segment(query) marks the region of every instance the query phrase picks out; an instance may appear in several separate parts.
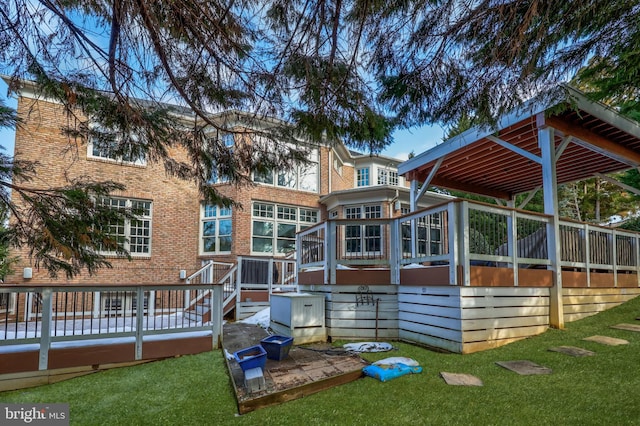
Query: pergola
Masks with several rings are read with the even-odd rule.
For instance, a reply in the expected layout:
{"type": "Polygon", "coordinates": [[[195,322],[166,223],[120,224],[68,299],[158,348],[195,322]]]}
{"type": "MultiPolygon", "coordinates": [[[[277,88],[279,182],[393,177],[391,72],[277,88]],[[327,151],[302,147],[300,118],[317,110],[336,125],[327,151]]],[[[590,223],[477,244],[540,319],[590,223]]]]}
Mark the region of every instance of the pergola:
{"type": "Polygon", "coordinates": [[[559,235],[557,185],[597,176],[618,184],[626,190],[637,193],[637,189],[626,186],[605,175],[640,166],[640,125],[602,104],[588,100],[581,92],[567,86],[561,86],[554,96],[531,100],[512,113],[500,119],[494,127],[475,127],[399,165],[399,173],[411,181],[411,205],[413,210],[429,185],[492,197],[512,207],[518,194],[529,193],[524,205],[541,188],[544,195],[544,212],[554,218],[547,230],[547,243],[554,283],[551,293],[551,326],[563,328],[562,295],[562,283],[559,265],[560,247],[556,242],[559,235]]]}

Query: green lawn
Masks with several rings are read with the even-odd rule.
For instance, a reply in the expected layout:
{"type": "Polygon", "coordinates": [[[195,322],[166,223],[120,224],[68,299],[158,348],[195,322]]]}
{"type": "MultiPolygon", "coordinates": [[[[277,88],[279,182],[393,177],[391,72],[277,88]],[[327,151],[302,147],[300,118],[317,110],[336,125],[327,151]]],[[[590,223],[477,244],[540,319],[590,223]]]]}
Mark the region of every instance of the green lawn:
{"type": "Polygon", "coordinates": [[[398,378],[386,383],[367,378],[291,402],[238,416],[231,384],[220,352],[181,357],[134,367],[116,369],[33,389],[0,393],[0,402],[70,402],[71,423],[83,425],[153,424],[174,425],[269,425],[273,424],[302,425],[346,424],[363,425],[447,424],[602,425],[640,424],[640,333],[611,329],[610,325],[624,322],[640,324],[640,297],[621,306],[584,320],[568,324],[565,330],[551,330],[543,335],[477,354],[465,355],[442,354],[404,343],[394,343],[399,350],[390,353],[366,355],[371,361],[389,356],[407,356],[418,360],[423,367],[423,373],[398,378]],[[553,369],[553,375],[521,376],[495,365],[496,361],[527,359],[553,369]],[[447,386],[439,376],[440,371],[475,374],[484,381],[484,387],[447,386]],[[558,345],[576,346],[595,351],[596,356],[576,358],[547,350],[558,345]],[[627,339],[630,345],[612,347],[580,340],[595,334],[627,339]]]}

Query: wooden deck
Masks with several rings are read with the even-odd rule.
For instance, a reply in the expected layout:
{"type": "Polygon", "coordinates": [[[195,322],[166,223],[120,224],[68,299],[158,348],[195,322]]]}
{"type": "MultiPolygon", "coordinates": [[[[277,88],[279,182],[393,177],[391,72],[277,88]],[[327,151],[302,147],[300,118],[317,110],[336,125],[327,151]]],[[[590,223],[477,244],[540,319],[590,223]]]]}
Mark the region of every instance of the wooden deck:
{"type": "MultiPolygon", "coordinates": [[[[236,360],[227,360],[227,364],[234,388],[240,414],[303,397],[342,384],[356,380],[362,376],[362,369],[367,363],[359,356],[346,353],[328,344],[309,345],[292,347],[287,358],[280,361],[267,359],[264,374],[266,389],[250,393],[244,383],[244,374],[236,360]]],[[[259,344],[260,340],[268,336],[267,332],[262,328],[254,325],[239,323],[224,324],[223,348],[230,354],[244,348],[259,344]]]]}

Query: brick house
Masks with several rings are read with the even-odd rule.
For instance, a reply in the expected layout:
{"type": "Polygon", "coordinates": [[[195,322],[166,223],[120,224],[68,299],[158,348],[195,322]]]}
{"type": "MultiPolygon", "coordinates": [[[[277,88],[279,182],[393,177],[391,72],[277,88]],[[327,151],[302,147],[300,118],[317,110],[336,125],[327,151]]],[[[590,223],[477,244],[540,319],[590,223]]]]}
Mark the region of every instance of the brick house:
{"type": "MultiPolygon", "coordinates": [[[[178,284],[209,260],[233,264],[240,258],[253,259],[252,268],[264,270],[256,261],[292,259],[297,231],[328,218],[382,218],[395,216],[409,210],[409,188],[397,171],[400,160],[382,156],[364,155],[350,151],[340,142],[312,149],[308,164],[293,173],[285,174],[277,171],[253,177],[254,185],[237,187],[211,179],[221,193],[239,202],[243,208],[228,209],[202,204],[194,184],[166,175],[163,166],[140,159],[109,158],[89,141],[86,145],[72,146],[60,128],[69,124],[62,105],[38,97],[30,85],[25,85],[18,95],[18,115],[24,120],[15,135],[15,159],[37,161],[37,178],[32,184],[42,186],[65,185],[65,179],[86,176],[96,180],[113,180],[127,185],[125,190],[113,193],[107,202],[120,207],[135,205],[144,209],[144,215],[134,223],[127,223],[117,231],[127,238],[132,260],[111,258],[112,268],[104,268],[93,276],[82,274],[69,281],[64,276],[52,281],[46,270],[39,270],[32,265],[26,248],[16,253],[21,258],[6,282],[22,284],[59,284],[74,283],[96,285],[131,284],[141,283],[178,284]]],[[[245,143],[252,138],[251,130],[241,112],[229,112],[218,115],[234,115],[235,131],[248,132],[221,135],[227,144],[245,143]]],[[[425,205],[442,202],[446,196],[431,194],[422,198],[425,205]]],[[[285,262],[273,266],[281,282],[287,273],[285,262]]],[[[187,158],[180,149],[174,148],[170,154],[178,160],[187,158]]],[[[264,295],[256,299],[266,301],[264,295]]]]}

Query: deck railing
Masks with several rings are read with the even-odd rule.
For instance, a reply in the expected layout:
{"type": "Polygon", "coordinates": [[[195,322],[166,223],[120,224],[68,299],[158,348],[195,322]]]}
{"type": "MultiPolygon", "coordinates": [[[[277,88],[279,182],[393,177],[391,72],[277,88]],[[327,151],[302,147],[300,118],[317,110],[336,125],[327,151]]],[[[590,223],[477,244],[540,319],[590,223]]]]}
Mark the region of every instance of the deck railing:
{"type": "Polygon", "coordinates": [[[209,284],[195,285],[185,285],[90,286],[79,285],[59,286],[10,286],[0,287],[0,300],[7,306],[0,310],[0,347],[36,344],[40,351],[40,369],[46,369],[49,349],[53,346],[62,346],[70,344],[101,344],[113,339],[135,342],[135,359],[141,359],[143,340],[156,339],[177,333],[194,332],[212,334],[212,347],[216,347],[222,330],[222,286],[209,284]],[[201,299],[185,310],[185,304],[190,298],[189,292],[207,292],[212,296],[201,299]],[[205,321],[203,313],[209,313],[205,321]]]}
{"type": "Polygon", "coordinates": [[[297,291],[296,272],[296,260],[288,258],[258,257],[240,256],[238,258],[237,278],[236,279],[241,289],[247,290],[266,291],[270,294],[274,292],[297,291]]]}
{"type": "MultiPolygon", "coordinates": [[[[640,234],[636,232],[569,221],[560,221],[561,262],[562,267],[594,272],[609,272],[614,274],[614,280],[617,286],[618,274],[625,274],[636,273],[640,279],[638,272],[640,264],[640,234]]],[[[591,273],[586,275],[588,287],[591,283],[591,273]]]]}
{"type": "MultiPolygon", "coordinates": [[[[470,271],[472,266],[500,267],[513,269],[513,285],[517,285],[519,270],[523,268],[546,268],[552,266],[548,255],[547,236],[553,220],[551,216],[465,200],[457,199],[450,202],[394,218],[353,220],[331,219],[301,231],[297,236],[298,267],[302,272],[320,268],[325,271],[324,283],[336,283],[336,270],[357,267],[389,267],[391,283],[400,283],[400,269],[409,266],[449,266],[450,285],[470,285],[470,271]],[[463,274],[457,274],[460,266],[463,274]]],[[[560,220],[558,240],[561,248],[560,267],[577,268],[584,272],[605,271],[615,273],[637,273],[640,262],[640,233],[560,220]]]]}
{"type": "MultiPolygon", "coordinates": [[[[197,271],[185,279],[186,285],[199,284],[220,284],[223,288],[223,305],[227,303],[230,299],[234,297],[237,291],[237,287],[235,278],[235,274],[237,267],[232,263],[228,263],[212,261],[208,261],[197,271]]],[[[193,292],[187,290],[185,304],[185,309],[198,304],[200,300],[210,296],[211,289],[206,289],[193,292]]]]}

